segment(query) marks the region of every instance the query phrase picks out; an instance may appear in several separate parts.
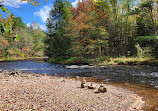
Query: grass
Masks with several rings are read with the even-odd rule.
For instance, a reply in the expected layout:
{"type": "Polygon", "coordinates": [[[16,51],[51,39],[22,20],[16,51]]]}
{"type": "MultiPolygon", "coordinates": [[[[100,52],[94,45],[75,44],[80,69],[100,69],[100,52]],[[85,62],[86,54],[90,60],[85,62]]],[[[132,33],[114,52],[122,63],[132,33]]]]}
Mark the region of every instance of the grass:
{"type": "Polygon", "coordinates": [[[94,58],[93,59],[85,58],[81,57],[83,58],[76,57],[66,58],[67,59],[63,58],[50,58],[49,61],[50,62],[62,64],[86,64],[99,65],[99,63],[106,60],[107,61],[111,60],[110,59],[110,57],[106,56],[102,57],[94,58]]]}
{"type": "Polygon", "coordinates": [[[69,65],[73,64],[71,65],[78,64],[76,65],[82,64],[97,65],[153,65],[158,66],[158,59],[146,57],[146,58],[130,57],[122,57],[112,58],[108,56],[105,56],[96,58],[91,59],[87,58],[82,58],[74,57],[66,59],[64,58],[53,58],[49,59],[49,63],[50,62],[61,64],[71,64],[69,65]]]}
{"type": "Polygon", "coordinates": [[[152,41],[157,40],[158,40],[158,36],[139,36],[137,37],[133,40],[138,41],[149,41],[154,40],[152,41]]]}
{"type": "Polygon", "coordinates": [[[151,59],[152,58],[136,58],[138,57],[130,58],[123,57],[121,58],[111,58],[110,60],[118,63],[121,62],[125,63],[128,62],[139,62],[137,63],[147,61],[151,59]]]}
{"type": "Polygon", "coordinates": [[[69,63],[70,62],[78,60],[80,60],[76,57],[71,57],[73,58],[66,59],[65,62],[69,63]]]}
{"type": "Polygon", "coordinates": [[[86,60],[82,58],[74,57],[70,57],[72,58],[51,58],[47,61],[59,64],[67,64],[72,65],[70,64],[75,65],[78,64],[76,65],[84,64],[88,64],[86,60]]]}
{"type": "Polygon", "coordinates": [[[126,58],[128,57],[121,57],[117,58],[110,58],[110,59],[109,63],[108,61],[104,61],[98,65],[158,65],[158,60],[153,58],[146,58],[148,57],[145,58],[131,57],[126,58]]]}
{"type": "Polygon", "coordinates": [[[110,57],[108,56],[103,56],[99,57],[90,59],[86,59],[86,60],[89,64],[98,65],[104,61],[109,62],[110,61],[110,57]]]}

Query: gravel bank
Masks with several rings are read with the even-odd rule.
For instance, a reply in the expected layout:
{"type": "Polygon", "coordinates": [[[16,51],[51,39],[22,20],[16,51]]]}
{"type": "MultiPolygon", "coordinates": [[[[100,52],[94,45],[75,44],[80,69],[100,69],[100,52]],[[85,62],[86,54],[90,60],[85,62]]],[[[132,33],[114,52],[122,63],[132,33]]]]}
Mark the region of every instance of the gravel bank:
{"type": "MultiPolygon", "coordinates": [[[[33,74],[23,73],[19,75],[8,75],[11,73],[1,72],[0,75],[0,110],[11,110],[20,111],[18,110],[26,111],[30,110],[51,111],[135,111],[139,110],[143,103],[138,95],[135,94],[122,88],[119,88],[104,84],[104,85],[107,89],[107,93],[96,93],[97,89],[80,88],[80,81],[78,81],[61,77],[48,76],[36,74],[33,74]]],[[[94,83],[94,84],[98,88],[100,84],[94,83]]],[[[86,85],[90,85],[90,83],[86,83],[86,85]]]]}

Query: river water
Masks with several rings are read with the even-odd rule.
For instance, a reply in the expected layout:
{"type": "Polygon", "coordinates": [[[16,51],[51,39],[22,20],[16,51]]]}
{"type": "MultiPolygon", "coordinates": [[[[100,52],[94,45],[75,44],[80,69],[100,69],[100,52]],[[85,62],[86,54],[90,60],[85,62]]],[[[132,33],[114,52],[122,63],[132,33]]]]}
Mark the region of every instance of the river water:
{"type": "Polygon", "coordinates": [[[50,75],[67,76],[71,76],[76,77],[76,76],[83,77],[92,77],[100,79],[103,79],[104,83],[105,82],[124,83],[141,85],[143,86],[147,86],[158,89],[158,66],[142,66],[144,65],[138,66],[125,66],[127,65],[121,66],[90,66],[84,65],[80,66],[74,65],[69,66],[67,65],[63,65],[55,64],[47,62],[38,62],[34,60],[27,60],[23,61],[16,61],[4,62],[0,62],[0,70],[9,70],[11,71],[15,69],[16,70],[20,70],[26,72],[45,73],[49,74],[50,75]]]}

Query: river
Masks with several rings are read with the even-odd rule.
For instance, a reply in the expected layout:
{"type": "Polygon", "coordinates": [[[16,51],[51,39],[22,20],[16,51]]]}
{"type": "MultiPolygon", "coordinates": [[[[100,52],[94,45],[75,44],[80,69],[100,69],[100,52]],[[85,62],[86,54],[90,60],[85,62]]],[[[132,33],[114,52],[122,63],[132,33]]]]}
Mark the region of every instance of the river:
{"type": "Polygon", "coordinates": [[[103,79],[104,82],[111,83],[124,83],[133,84],[150,87],[158,89],[158,66],[143,66],[145,65],[137,66],[129,66],[125,65],[119,66],[92,66],[84,65],[80,66],[74,65],[69,66],[67,65],[63,65],[55,64],[47,62],[39,62],[35,60],[27,60],[23,61],[14,61],[0,62],[0,70],[9,70],[11,71],[15,69],[16,70],[20,70],[26,72],[45,73],[51,75],[62,76],[66,76],[77,77],[75,76],[84,77],[93,77],[99,79],[103,79]]]}

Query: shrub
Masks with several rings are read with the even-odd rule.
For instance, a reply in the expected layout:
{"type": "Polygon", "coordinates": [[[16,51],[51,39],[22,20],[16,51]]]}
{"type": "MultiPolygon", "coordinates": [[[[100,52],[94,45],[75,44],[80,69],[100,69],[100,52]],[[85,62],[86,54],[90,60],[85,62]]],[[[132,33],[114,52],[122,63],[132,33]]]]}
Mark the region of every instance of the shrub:
{"type": "Polygon", "coordinates": [[[145,47],[141,48],[139,44],[136,44],[135,46],[137,49],[137,57],[142,58],[146,58],[144,57],[148,58],[151,58],[152,56],[152,48],[150,47],[145,47]]]}

